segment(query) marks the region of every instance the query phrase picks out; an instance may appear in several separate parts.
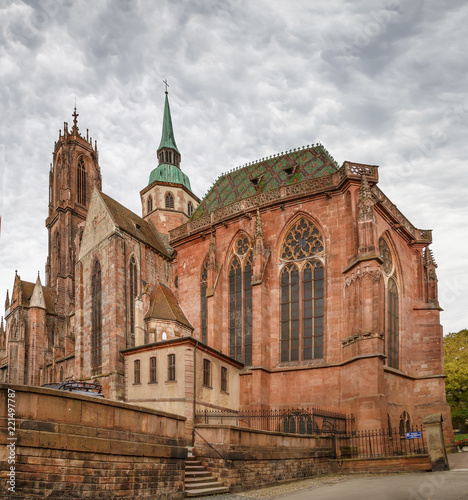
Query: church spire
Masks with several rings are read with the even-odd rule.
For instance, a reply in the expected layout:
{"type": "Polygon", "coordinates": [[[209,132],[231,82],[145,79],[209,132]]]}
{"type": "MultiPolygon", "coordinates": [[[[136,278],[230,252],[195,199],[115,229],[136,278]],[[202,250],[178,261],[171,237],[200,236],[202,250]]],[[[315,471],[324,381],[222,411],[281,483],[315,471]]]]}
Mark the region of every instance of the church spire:
{"type": "Polygon", "coordinates": [[[190,181],[186,175],[180,169],[181,156],[176,144],[174,134],[170,109],[169,105],[167,88],[168,84],[164,81],[166,85],[164,114],[161,141],[157,151],[158,163],[158,167],[151,172],[148,185],[150,185],[155,181],[166,182],[176,184],[181,184],[191,191],[190,181]]]}
{"type": "Polygon", "coordinates": [[[163,122],[162,135],[160,144],[158,150],[158,158],[159,156],[159,152],[163,149],[170,149],[174,150],[180,155],[175,140],[168,97],[168,93],[166,89],[165,104],[163,122]]]}

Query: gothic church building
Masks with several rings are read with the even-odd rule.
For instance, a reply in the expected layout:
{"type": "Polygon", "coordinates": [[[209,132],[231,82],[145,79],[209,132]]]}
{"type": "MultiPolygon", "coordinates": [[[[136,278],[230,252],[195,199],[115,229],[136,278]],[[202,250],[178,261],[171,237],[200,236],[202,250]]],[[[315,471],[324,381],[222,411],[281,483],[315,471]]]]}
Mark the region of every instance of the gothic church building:
{"type": "Polygon", "coordinates": [[[44,281],[26,282],[17,273],[5,303],[5,318],[0,327],[0,382],[36,385],[70,379],[99,380],[106,397],[181,413],[193,400],[212,409],[319,407],[354,414],[358,428],[397,426],[400,421],[419,423],[424,415],[441,412],[449,423],[451,417],[445,399],[442,330],[439,319],[436,266],[431,250],[432,231],[418,229],[403,215],[378,186],[378,166],[347,162],[340,167],[321,144],[306,146],[255,161],[220,176],[202,201],[192,191],[189,178],[182,170],[166,92],[161,142],[157,151],[157,165],[140,193],[143,213],[139,217],[103,192],[97,145],[79,131],[76,110],[71,131],[66,122],[54,148],[49,180],[49,209],[46,224],[50,242],[44,281]],[[201,390],[190,393],[189,389],[197,349],[200,356],[201,390]]]}

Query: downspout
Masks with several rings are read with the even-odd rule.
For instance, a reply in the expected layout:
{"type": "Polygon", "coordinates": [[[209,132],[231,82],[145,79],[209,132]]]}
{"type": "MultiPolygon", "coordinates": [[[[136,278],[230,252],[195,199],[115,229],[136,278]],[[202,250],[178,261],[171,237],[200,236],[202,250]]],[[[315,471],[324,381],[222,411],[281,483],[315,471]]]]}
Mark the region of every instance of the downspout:
{"type": "Polygon", "coordinates": [[[198,346],[199,341],[197,340],[196,339],[196,344],[194,349],[193,370],[193,416],[192,437],[192,442],[191,446],[193,447],[194,446],[195,434],[195,428],[196,406],[196,353],[198,346]]]}

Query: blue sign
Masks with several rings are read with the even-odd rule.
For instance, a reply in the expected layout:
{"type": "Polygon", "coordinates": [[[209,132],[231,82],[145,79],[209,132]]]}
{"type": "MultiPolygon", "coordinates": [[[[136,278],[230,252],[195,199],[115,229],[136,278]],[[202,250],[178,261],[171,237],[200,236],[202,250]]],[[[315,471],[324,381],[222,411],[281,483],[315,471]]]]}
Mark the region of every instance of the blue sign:
{"type": "Polygon", "coordinates": [[[421,431],[416,431],[418,432],[408,432],[404,435],[406,435],[406,439],[415,439],[423,437],[421,431]]]}

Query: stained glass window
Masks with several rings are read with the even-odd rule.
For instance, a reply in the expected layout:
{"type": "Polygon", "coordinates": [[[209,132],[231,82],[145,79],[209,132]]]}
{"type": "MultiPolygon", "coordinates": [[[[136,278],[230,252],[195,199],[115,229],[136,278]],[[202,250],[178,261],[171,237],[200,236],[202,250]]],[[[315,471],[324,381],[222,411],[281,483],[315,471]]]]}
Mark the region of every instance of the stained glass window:
{"type": "Polygon", "coordinates": [[[387,275],[391,273],[393,268],[393,264],[391,252],[389,247],[388,244],[385,239],[381,238],[380,237],[379,244],[379,249],[380,255],[383,261],[382,267],[384,271],[387,275]]]}
{"type": "Polygon", "coordinates": [[[246,365],[252,364],[252,254],[249,247],[251,246],[249,238],[244,234],[239,237],[234,245],[234,250],[235,254],[231,262],[229,270],[229,342],[230,356],[235,359],[242,362],[246,365]]]}
{"type": "Polygon", "coordinates": [[[323,238],[319,231],[311,222],[301,217],[291,228],[286,235],[282,245],[280,255],[282,260],[291,261],[295,261],[305,259],[323,252],[323,238]]]}
{"type": "Polygon", "coordinates": [[[92,375],[101,373],[102,355],[102,306],[101,283],[101,267],[99,261],[96,261],[94,265],[92,279],[92,320],[91,343],[91,353],[92,375]]]}
{"type": "Polygon", "coordinates": [[[134,337],[135,329],[135,299],[138,293],[137,290],[137,265],[134,257],[132,256],[130,263],[130,281],[129,285],[130,303],[130,322],[131,344],[132,348],[135,343],[135,335],[134,337]]]}
{"type": "Polygon", "coordinates": [[[205,260],[202,270],[201,277],[201,289],[200,293],[201,297],[201,326],[202,342],[207,343],[207,322],[208,318],[207,303],[207,281],[208,277],[207,260],[205,260]]]}
{"type": "Polygon", "coordinates": [[[84,163],[82,156],[78,161],[77,182],[77,202],[82,205],[86,206],[86,199],[87,195],[86,190],[86,171],[84,163]]]}
{"type": "Polygon", "coordinates": [[[388,347],[388,356],[387,360],[388,366],[398,369],[399,367],[399,309],[398,290],[394,279],[390,279],[388,285],[388,327],[387,331],[388,335],[387,343],[388,347]]]}
{"type": "Polygon", "coordinates": [[[316,257],[324,252],[323,238],[319,230],[308,220],[300,218],[287,233],[281,247],[280,256],[282,260],[291,261],[282,268],[280,276],[280,362],[298,361],[324,358],[324,271],[323,264],[316,257]]]}

